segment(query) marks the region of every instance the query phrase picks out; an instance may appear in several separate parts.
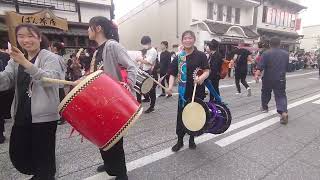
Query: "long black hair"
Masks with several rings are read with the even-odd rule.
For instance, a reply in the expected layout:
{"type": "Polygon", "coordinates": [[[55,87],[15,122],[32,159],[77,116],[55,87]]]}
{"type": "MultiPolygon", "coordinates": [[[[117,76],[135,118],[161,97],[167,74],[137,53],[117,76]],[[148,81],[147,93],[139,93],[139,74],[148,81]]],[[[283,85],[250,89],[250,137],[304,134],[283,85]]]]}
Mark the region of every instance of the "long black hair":
{"type": "Polygon", "coordinates": [[[119,42],[119,39],[118,28],[112,21],[105,17],[101,16],[96,16],[92,18],[91,18],[89,22],[89,27],[94,31],[95,31],[97,26],[101,26],[102,29],[106,38],[108,39],[112,39],[118,42],[119,42]]]}

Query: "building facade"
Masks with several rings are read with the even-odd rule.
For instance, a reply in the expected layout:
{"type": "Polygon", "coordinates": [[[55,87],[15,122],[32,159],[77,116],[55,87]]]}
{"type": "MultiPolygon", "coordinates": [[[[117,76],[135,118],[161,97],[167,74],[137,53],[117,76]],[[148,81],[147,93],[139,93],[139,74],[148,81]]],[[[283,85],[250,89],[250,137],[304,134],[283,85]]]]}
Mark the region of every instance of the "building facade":
{"type": "Polygon", "coordinates": [[[264,0],[258,8],[257,6],[257,19],[256,28],[262,40],[268,40],[272,37],[279,37],[282,41],[282,48],[286,49],[290,51],[294,51],[299,44],[299,40],[304,36],[300,36],[297,32],[301,27],[301,20],[299,17],[299,13],[307,7],[303,6],[299,0],[264,0]]]}
{"type": "Polygon", "coordinates": [[[19,13],[35,13],[47,9],[51,11],[54,15],[58,17],[67,19],[68,23],[68,30],[67,32],[54,28],[42,27],[40,24],[39,26],[43,33],[47,36],[50,41],[58,41],[63,42],[67,48],[73,48],[84,47],[88,46],[89,42],[87,32],[88,27],[88,23],[91,17],[96,16],[104,16],[109,18],[114,16],[113,2],[110,0],[0,0],[0,38],[4,41],[8,41],[8,28],[6,27],[5,16],[5,12],[9,11],[13,11],[19,13]]]}
{"type": "Polygon", "coordinates": [[[281,38],[284,42],[283,47],[287,49],[296,44],[300,37],[297,32],[297,21],[301,22],[298,17],[299,12],[305,8],[296,0],[215,0],[146,0],[136,8],[118,20],[120,36],[121,42],[129,49],[140,49],[140,38],[144,35],[148,35],[152,37],[155,46],[158,46],[161,41],[166,40],[171,44],[180,44],[180,36],[183,31],[190,29],[197,33],[197,47],[201,50],[204,46],[205,42],[214,39],[218,40],[227,49],[235,45],[254,46],[261,40],[268,40],[272,37],[277,36],[281,38]]]}
{"type": "Polygon", "coordinates": [[[304,36],[302,40],[301,41],[301,49],[304,49],[305,52],[315,51],[319,49],[320,49],[320,25],[312,25],[314,26],[309,26],[303,27],[303,28],[302,32],[304,36]]]}

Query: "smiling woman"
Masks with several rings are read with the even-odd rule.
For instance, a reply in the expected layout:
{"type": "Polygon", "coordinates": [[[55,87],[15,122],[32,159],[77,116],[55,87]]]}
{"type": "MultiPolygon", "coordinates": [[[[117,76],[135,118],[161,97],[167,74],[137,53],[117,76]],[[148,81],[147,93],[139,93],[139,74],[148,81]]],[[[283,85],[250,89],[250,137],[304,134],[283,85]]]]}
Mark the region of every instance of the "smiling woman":
{"type": "Polygon", "coordinates": [[[57,124],[59,117],[57,110],[59,102],[58,85],[43,84],[40,80],[45,77],[59,79],[64,79],[65,66],[61,57],[52,53],[45,49],[44,42],[40,30],[35,26],[28,24],[21,24],[16,29],[16,37],[19,45],[27,54],[22,53],[17,47],[13,46],[10,54],[11,59],[3,72],[0,72],[0,91],[6,90],[12,87],[15,87],[15,96],[13,104],[13,115],[14,123],[11,134],[9,150],[10,158],[15,168],[23,174],[34,175],[32,179],[54,179],[56,170],[55,157],[55,140],[57,124]]]}

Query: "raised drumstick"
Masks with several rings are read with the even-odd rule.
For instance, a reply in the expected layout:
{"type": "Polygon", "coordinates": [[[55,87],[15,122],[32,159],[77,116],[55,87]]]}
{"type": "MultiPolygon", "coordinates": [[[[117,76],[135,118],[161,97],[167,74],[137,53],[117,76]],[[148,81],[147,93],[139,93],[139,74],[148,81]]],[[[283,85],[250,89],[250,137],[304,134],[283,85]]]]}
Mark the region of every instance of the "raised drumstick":
{"type": "Polygon", "coordinates": [[[45,77],[40,80],[47,83],[59,84],[61,84],[75,86],[78,84],[76,82],[63,80],[57,79],[47,78],[45,77]]]}

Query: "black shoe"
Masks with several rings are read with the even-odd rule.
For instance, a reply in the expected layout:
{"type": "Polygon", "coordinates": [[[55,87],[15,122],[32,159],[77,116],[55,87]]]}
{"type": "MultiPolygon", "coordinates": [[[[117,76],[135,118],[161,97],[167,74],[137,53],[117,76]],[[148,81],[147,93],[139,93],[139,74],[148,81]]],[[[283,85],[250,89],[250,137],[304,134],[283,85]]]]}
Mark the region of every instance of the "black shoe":
{"type": "Polygon", "coordinates": [[[151,108],[149,108],[143,113],[147,114],[155,111],[155,109],[150,107],[151,108]]]}
{"type": "Polygon", "coordinates": [[[178,140],[177,144],[172,147],[172,151],[174,152],[178,152],[184,145],[183,142],[179,141],[178,140]]]}
{"type": "Polygon", "coordinates": [[[268,108],[265,108],[261,107],[260,109],[262,113],[268,113],[268,108]]]}
{"type": "Polygon", "coordinates": [[[168,98],[172,97],[172,95],[167,95],[167,99],[168,98]]]}
{"type": "Polygon", "coordinates": [[[117,180],[128,180],[128,176],[126,175],[124,176],[118,176],[114,179],[117,180]]]}
{"type": "Polygon", "coordinates": [[[5,137],[1,132],[0,137],[0,144],[3,144],[5,140],[5,137]]]}
{"type": "Polygon", "coordinates": [[[65,124],[65,120],[59,119],[61,120],[58,120],[57,124],[60,125],[61,125],[65,124]]]}
{"type": "Polygon", "coordinates": [[[150,99],[143,99],[142,102],[150,102],[150,99]]]}
{"type": "Polygon", "coordinates": [[[167,94],[163,93],[158,96],[160,97],[165,97],[166,95],[167,94]]]}
{"type": "Polygon", "coordinates": [[[99,172],[105,172],[105,168],[104,165],[100,165],[99,167],[98,165],[97,172],[101,173],[99,172]]]}
{"type": "Polygon", "coordinates": [[[194,141],[194,137],[190,137],[189,142],[189,149],[193,149],[191,150],[196,149],[196,145],[194,141]]]}

